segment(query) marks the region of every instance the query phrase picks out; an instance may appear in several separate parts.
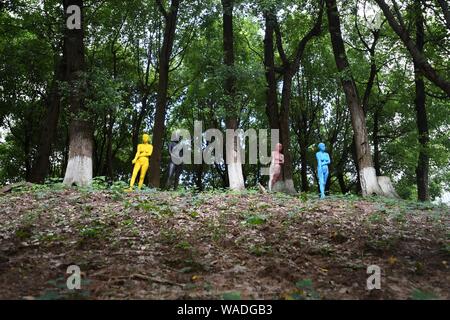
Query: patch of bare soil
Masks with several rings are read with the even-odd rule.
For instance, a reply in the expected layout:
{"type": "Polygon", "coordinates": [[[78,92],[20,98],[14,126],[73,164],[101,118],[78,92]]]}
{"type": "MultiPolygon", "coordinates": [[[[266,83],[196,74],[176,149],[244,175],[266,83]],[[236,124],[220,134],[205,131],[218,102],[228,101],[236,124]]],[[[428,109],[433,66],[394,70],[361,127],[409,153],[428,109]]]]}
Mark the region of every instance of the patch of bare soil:
{"type": "Polygon", "coordinates": [[[259,299],[449,299],[449,208],[376,198],[365,200],[354,197],[331,197],[323,201],[279,194],[242,193],[138,192],[128,194],[108,191],[50,190],[15,192],[0,196],[0,298],[7,299],[217,299],[226,298],[259,299]],[[71,265],[79,266],[82,273],[81,290],[71,291],[66,288],[67,268],[71,265]],[[368,265],[378,265],[381,269],[381,289],[369,291],[366,287],[368,265]]]}

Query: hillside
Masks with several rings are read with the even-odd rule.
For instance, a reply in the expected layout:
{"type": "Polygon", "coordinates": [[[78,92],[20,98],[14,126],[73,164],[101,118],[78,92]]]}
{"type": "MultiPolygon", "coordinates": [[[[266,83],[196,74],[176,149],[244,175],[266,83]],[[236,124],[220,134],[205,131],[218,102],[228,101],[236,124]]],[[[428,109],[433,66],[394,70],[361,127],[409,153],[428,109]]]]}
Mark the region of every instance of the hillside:
{"type": "Polygon", "coordinates": [[[0,195],[0,298],[18,299],[192,299],[407,299],[450,299],[449,252],[449,212],[447,207],[377,198],[364,199],[353,196],[332,196],[320,202],[314,195],[287,196],[283,194],[263,194],[256,191],[233,193],[222,191],[195,193],[186,191],[162,192],[150,190],[123,194],[119,188],[103,190],[65,189],[60,186],[31,186],[0,195]],[[82,272],[82,289],[75,292],[65,289],[66,269],[70,265],[78,265],[82,272]],[[367,291],[366,286],[368,265],[378,265],[381,269],[381,290],[367,291]]]}

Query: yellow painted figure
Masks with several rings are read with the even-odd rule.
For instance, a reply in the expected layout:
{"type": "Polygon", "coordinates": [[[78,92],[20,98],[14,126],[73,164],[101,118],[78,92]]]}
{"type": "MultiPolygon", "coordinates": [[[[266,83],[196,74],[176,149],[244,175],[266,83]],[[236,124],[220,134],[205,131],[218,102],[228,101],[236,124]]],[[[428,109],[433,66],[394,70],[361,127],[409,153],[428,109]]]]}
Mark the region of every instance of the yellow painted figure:
{"type": "Polygon", "coordinates": [[[137,175],[140,170],[140,177],[138,186],[141,190],[144,180],[145,176],[149,166],[149,158],[152,154],[153,150],[153,146],[149,142],[151,137],[147,134],[143,134],[143,143],[138,145],[136,155],[132,162],[134,165],[132,176],[130,183],[130,187],[129,191],[132,191],[134,186],[137,175]]]}

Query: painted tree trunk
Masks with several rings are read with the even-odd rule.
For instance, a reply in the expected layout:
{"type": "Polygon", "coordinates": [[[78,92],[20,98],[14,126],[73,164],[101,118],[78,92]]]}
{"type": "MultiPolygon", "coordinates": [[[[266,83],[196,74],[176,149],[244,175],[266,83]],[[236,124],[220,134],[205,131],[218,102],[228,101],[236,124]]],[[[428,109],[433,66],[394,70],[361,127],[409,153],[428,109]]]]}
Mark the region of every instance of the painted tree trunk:
{"type": "Polygon", "coordinates": [[[73,120],[70,125],[69,132],[70,145],[69,152],[69,158],[64,180],[64,184],[68,185],[85,186],[90,184],[92,180],[93,162],[92,158],[93,150],[93,138],[91,129],[91,125],[89,122],[78,120],[73,120]]]}
{"type": "MultiPolygon", "coordinates": [[[[227,129],[236,130],[238,127],[237,111],[235,105],[236,82],[236,78],[233,73],[235,59],[234,52],[233,10],[234,2],[233,0],[222,0],[223,12],[223,39],[224,63],[229,70],[228,75],[225,80],[225,93],[227,97],[226,108],[227,113],[226,120],[226,125],[227,129]]],[[[240,190],[245,189],[244,180],[242,169],[240,139],[236,137],[234,142],[226,144],[227,167],[229,182],[229,186],[231,190],[240,190]]]]}
{"type": "Polygon", "coordinates": [[[374,194],[383,195],[383,192],[380,187],[377,180],[376,171],[373,165],[364,112],[362,108],[354,79],[353,79],[347,57],[341,32],[339,12],[337,7],[336,0],[326,0],[329,25],[329,30],[331,37],[332,45],[336,63],[338,70],[341,74],[341,81],[351,115],[352,125],[354,133],[354,139],[360,179],[361,191],[363,196],[374,194]]]}
{"type": "Polygon", "coordinates": [[[81,120],[80,113],[86,110],[84,106],[85,85],[82,76],[85,66],[84,39],[83,0],[64,0],[64,11],[66,12],[68,7],[72,5],[78,6],[81,10],[81,29],[69,29],[66,27],[64,34],[64,57],[67,68],[65,77],[67,82],[70,87],[69,102],[69,109],[72,115],[71,121],[69,125],[69,149],[68,162],[64,179],[64,184],[70,185],[85,186],[91,184],[93,169],[93,144],[92,124],[87,120],[81,120]]]}

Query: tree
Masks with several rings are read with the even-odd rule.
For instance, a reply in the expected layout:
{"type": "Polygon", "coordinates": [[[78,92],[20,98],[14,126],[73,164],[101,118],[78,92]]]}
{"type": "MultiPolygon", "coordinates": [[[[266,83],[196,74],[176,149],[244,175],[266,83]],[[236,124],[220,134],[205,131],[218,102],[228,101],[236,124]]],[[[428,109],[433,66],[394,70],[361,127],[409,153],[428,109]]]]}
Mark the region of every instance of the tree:
{"type": "Polygon", "coordinates": [[[163,43],[159,55],[159,79],[157,93],[156,111],[153,129],[153,154],[150,159],[149,172],[151,172],[150,179],[150,184],[154,187],[160,187],[160,171],[161,159],[165,129],[165,124],[167,108],[169,77],[169,73],[170,59],[172,54],[175,37],[179,7],[181,0],[172,0],[169,10],[166,10],[161,0],[156,0],[160,11],[164,20],[164,30],[163,43]]]}
{"type": "Polygon", "coordinates": [[[341,75],[341,81],[346,97],[351,116],[354,135],[359,174],[362,193],[364,196],[374,194],[382,195],[383,193],[378,183],[375,169],[373,165],[372,157],[369,143],[365,117],[355,82],[351,72],[342,36],[340,19],[338,10],[336,0],[326,0],[329,29],[337,68],[341,75]]]}
{"type": "Polygon", "coordinates": [[[64,179],[64,184],[83,186],[90,184],[92,180],[93,168],[93,133],[91,124],[84,103],[85,89],[85,60],[84,37],[83,0],[63,0],[63,6],[66,17],[66,21],[72,16],[68,11],[68,7],[75,6],[79,9],[80,16],[78,18],[76,10],[73,17],[80,20],[80,28],[69,29],[67,23],[64,33],[64,56],[66,67],[65,79],[67,83],[69,91],[68,98],[69,109],[72,117],[69,127],[69,153],[68,162],[64,179]]]}
{"type": "Polygon", "coordinates": [[[297,44],[291,57],[287,56],[283,47],[282,37],[277,18],[273,11],[273,7],[264,11],[265,23],[264,55],[265,59],[266,77],[268,86],[266,95],[267,99],[266,106],[267,114],[272,129],[279,129],[283,148],[284,159],[283,172],[284,187],[287,193],[296,193],[293,178],[293,172],[292,159],[290,151],[290,140],[289,119],[292,90],[292,81],[299,68],[302,57],[308,42],[320,34],[323,14],[323,3],[321,3],[317,20],[311,29],[297,44]],[[277,85],[276,74],[277,72],[282,74],[283,82],[280,107],[278,107],[277,96],[277,85]],[[276,37],[276,45],[283,64],[279,67],[275,67],[274,56],[274,33],[276,37]]]}
{"type": "MultiPolygon", "coordinates": [[[[223,40],[224,62],[226,68],[225,91],[226,129],[230,130],[234,130],[238,129],[238,122],[237,111],[235,105],[236,79],[234,73],[234,64],[235,60],[234,47],[233,16],[234,0],[222,0],[223,14],[223,40]]],[[[235,190],[240,190],[245,188],[244,183],[244,179],[242,171],[240,140],[239,135],[233,135],[233,141],[231,142],[227,141],[226,146],[227,169],[230,189],[235,190]]]]}
{"type": "MultiPolygon", "coordinates": [[[[429,201],[429,196],[428,182],[429,166],[428,145],[429,139],[428,120],[426,106],[426,101],[425,84],[422,71],[419,64],[414,60],[415,90],[415,103],[417,127],[418,132],[419,152],[416,174],[418,194],[418,199],[421,201],[429,201]]],[[[424,52],[425,34],[422,10],[421,1],[416,1],[414,7],[414,14],[416,30],[416,47],[422,55],[424,52]]]]}

